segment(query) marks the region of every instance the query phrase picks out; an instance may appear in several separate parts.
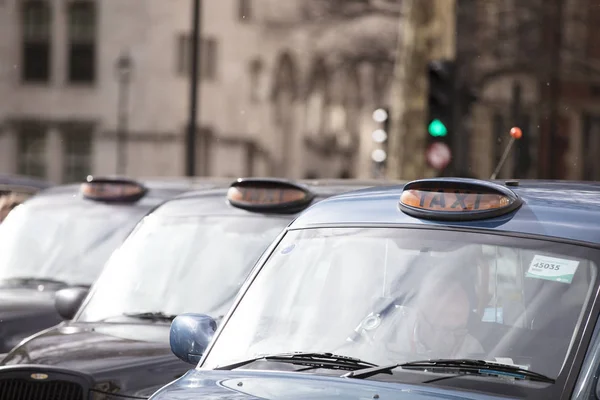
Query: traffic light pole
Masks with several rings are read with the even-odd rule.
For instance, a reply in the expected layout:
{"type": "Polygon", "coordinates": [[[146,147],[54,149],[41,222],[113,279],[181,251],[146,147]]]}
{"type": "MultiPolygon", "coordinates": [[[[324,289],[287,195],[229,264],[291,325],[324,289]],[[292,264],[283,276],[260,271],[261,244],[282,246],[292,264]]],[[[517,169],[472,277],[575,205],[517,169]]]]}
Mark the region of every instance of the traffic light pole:
{"type": "Polygon", "coordinates": [[[428,76],[429,82],[427,127],[428,137],[425,149],[425,154],[428,164],[432,167],[439,173],[444,173],[447,169],[449,165],[452,165],[453,153],[452,149],[455,141],[454,133],[455,125],[454,116],[456,103],[455,98],[455,64],[454,60],[441,59],[432,61],[428,65],[428,76]]]}
{"type": "Polygon", "coordinates": [[[462,57],[458,42],[459,31],[463,25],[461,23],[461,12],[462,2],[458,0],[454,4],[455,32],[456,37],[454,42],[455,52],[452,98],[451,102],[452,106],[452,124],[451,128],[454,136],[453,135],[451,146],[453,156],[451,164],[451,169],[453,169],[453,175],[458,175],[468,170],[468,157],[469,151],[468,138],[464,131],[463,120],[463,108],[461,92],[463,86],[461,78],[462,57]]]}
{"type": "Polygon", "coordinates": [[[451,127],[453,134],[451,146],[453,156],[451,164],[451,170],[452,168],[455,176],[466,170],[468,166],[467,159],[468,151],[467,138],[464,134],[462,123],[462,117],[463,113],[460,93],[462,85],[461,84],[459,75],[460,67],[460,60],[457,53],[455,61],[454,68],[451,103],[452,107],[452,125],[451,127]]]}

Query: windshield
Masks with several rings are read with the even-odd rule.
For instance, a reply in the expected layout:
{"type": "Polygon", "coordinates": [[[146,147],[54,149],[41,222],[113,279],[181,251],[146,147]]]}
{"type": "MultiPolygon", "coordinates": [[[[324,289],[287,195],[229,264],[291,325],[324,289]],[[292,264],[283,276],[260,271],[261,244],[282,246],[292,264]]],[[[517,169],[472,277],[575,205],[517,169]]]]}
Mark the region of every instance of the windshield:
{"type": "Polygon", "coordinates": [[[47,279],[74,284],[90,285],[96,278],[110,255],[124,239],[148,210],[142,207],[95,204],[71,204],[67,207],[55,205],[44,207],[21,205],[14,209],[0,226],[0,285],[7,284],[11,279],[22,278],[47,279]]]}
{"type": "Polygon", "coordinates": [[[597,260],[598,254],[590,249],[545,241],[470,233],[391,228],[356,229],[337,228],[289,231],[275,250],[238,305],[208,354],[203,367],[212,368],[264,354],[298,351],[307,352],[327,352],[357,357],[381,365],[433,358],[475,358],[518,365],[554,377],[558,375],[578,329],[578,322],[596,284],[597,266],[591,259],[597,260]]]}
{"type": "Polygon", "coordinates": [[[202,312],[218,318],[226,313],[255,262],[266,248],[289,223],[289,219],[276,217],[189,216],[181,217],[148,216],[109,261],[97,282],[92,296],[81,312],[77,320],[89,322],[108,320],[117,320],[125,314],[147,312],[161,312],[167,315],[175,315],[187,312],[202,312]]]}

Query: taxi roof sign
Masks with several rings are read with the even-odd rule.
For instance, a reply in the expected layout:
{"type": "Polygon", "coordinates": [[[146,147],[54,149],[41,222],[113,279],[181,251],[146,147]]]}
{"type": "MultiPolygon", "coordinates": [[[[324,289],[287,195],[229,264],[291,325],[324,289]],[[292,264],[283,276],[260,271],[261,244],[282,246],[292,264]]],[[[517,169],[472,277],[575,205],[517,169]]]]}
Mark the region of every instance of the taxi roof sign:
{"type": "Polygon", "coordinates": [[[295,213],[300,211],[309,205],[314,198],[314,194],[310,192],[307,188],[284,179],[266,178],[241,178],[234,182],[227,191],[227,198],[231,205],[250,211],[285,213],[295,213]]]}
{"type": "Polygon", "coordinates": [[[147,193],[147,189],[140,183],[132,180],[123,179],[101,178],[96,178],[92,176],[88,176],[85,182],[80,186],[80,192],[84,198],[97,201],[108,202],[135,202],[142,198],[147,193]]]}
{"type": "Polygon", "coordinates": [[[511,190],[504,186],[495,183],[482,181],[474,179],[447,178],[445,179],[425,179],[410,182],[404,186],[400,199],[400,209],[407,214],[417,218],[450,221],[476,220],[496,217],[510,212],[521,206],[522,200],[511,190]]]}

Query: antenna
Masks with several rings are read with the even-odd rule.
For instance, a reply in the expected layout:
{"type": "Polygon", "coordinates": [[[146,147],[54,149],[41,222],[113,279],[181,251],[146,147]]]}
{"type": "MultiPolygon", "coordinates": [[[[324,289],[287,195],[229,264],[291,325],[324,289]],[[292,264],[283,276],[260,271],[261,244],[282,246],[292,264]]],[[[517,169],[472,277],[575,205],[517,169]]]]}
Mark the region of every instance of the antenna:
{"type": "Polygon", "coordinates": [[[522,130],[518,127],[513,127],[510,131],[511,138],[499,162],[490,179],[494,180],[501,169],[512,147],[515,140],[521,139],[522,135],[522,130]]]}

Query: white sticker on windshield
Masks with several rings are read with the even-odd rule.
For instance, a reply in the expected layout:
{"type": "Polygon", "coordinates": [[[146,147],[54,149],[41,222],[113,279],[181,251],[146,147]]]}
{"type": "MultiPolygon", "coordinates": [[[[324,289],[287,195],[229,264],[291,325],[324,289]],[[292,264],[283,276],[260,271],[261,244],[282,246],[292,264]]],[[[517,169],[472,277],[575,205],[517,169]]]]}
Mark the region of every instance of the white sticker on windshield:
{"type": "Polygon", "coordinates": [[[522,368],[522,369],[529,370],[530,366],[528,365],[521,365],[514,363],[513,359],[512,358],[504,357],[495,357],[495,361],[492,362],[497,363],[503,365],[510,365],[522,368]]]}
{"type": "Polygon", "coordinates": [[[526,277],[542,279],[570,284],[572,281],[580,261],[562,259],[548,256],[536,255],[533,259],[527,272],[526,277]]]}

